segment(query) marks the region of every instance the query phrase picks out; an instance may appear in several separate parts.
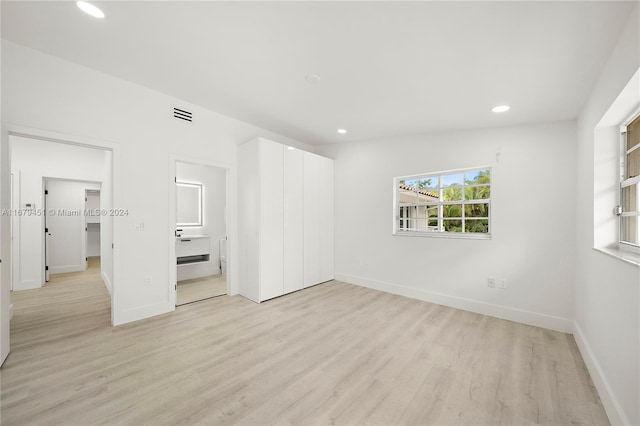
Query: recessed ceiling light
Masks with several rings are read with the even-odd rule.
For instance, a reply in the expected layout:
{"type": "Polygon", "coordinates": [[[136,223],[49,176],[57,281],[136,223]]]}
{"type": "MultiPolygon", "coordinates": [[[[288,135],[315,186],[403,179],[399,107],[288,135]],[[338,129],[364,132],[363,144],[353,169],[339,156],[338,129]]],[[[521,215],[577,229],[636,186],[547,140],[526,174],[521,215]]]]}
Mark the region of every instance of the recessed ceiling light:
{"type": "Polygon", "coordinates": [[[499,113],[501,112],[505,112],[509,110],[510,110],[510,106],[506,105],[498,105],[500,106],[495,106],[490,110],[493,112],[499,113]]]}
{"type": "Polygon", "coordinates": [[[286,147],[289,149],[287,150],[295,150],[295,148],[291,146],[286,147]]]}
{"type": "Polygon", "coordinates": [[[314,84],[316,84],[320,82],[320,76],[316,74],[308,74],[306,77],[306,79],[309,83],[314,84]]]}
{"type": "Polygon", "coordinates": [[[105,15],[102,10],[101,10],[97,7],[94,5],[84,1],[77,1],[76,4],[81,10],[90,15],[96,18],[97,18],[101,19],[105,17],[105,15]]]}
{"type": "Polygon", "coordinates": [[[347,132],[347,130],[345,129],[339,129],[336,131],[340,134],[346,134],[347,132]]]}

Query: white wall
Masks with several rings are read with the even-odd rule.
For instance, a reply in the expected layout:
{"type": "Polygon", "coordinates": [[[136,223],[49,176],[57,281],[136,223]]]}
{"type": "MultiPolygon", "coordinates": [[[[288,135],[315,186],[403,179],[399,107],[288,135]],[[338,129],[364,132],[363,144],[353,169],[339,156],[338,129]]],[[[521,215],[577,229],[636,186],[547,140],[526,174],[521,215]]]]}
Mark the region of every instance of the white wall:
{"type": "MultiPolygon", "coordinates": [[[[43,187],[43,178],[56,178],[100,182],[104,182],[105,151],[71,145],[16,136],[10,136],[13,171],[16,207],[21,208],[27,203],[35,203],[36,210],[44,208],[43,187]]],[[[44,215],[33,215],[13,217],[13,237],[13,268],[14,290],[40,288],[44,282],[44,235],[44,215]]],[[[57,266],[64,266],[69,259],[58,259],[61,263],[57,266]]],[[[58,254],[66,251],[61,246],[58,254]]],[[[78,187],[78,193],[85,190],[78,187]]],[[[79,201],[84,199],[84,193],[79,201]]]]}
{"type": "MultiPolygon", "coordinates": [[[[113,322],[119,324],[174,310],[171,298],[169,243],[174,227],[169,220],[169,189],[173,182],[169,157],[174,155],[230,165],[229,238],[229,256],[231,261],[237,257],[233,237],[237,234],[235,185],[236,145],[242,142],[260,136],[311,151],[308,146],[246,123],[217,114],[157,92],[3,40],[2,45],[2,121],[7,124],[46,130],[76,137],[82,137],[117,145],[121,158],[114,158],[114,173],[120,173],[122,185],[114,187],[114,196],[119,195],[122,204],[114,207],[128,209],[129,215],[123,218],[114,218],[115,261],[122,264],[113,266],[115,271],[113,322]],[[193,111],[194,123],[190,124],[171,118],[174,105],[193,111]],[[134,230],[134,222],[144,222],[144,230],[134,230]],[[151,277],[151,285],[145,285],[145,276],[151,277]],[[121,241],[117,233],[121,225],[121,241]]],[[[238,291],[234,282],[237,273],[237,266],[231,262],[229,273],[232,294],[238,291]]]]}
{"type": "MultiPolygon", "coordinates": [[[[576,242],[575,331],[575,336],[601,397],[612,424],[640,424],[640,268],[594,250],[594,226],[602,226],[602,216],[599,212],[594,218],[594,204],[597,208],[602,207],[602,191],[612,191],[602,182],[603,164],[611,163],[601,153],[610,151],[594,144],[594,131],[603,116],[640,66],[640,39],[639,10],[636,6],[619,40],[616,48],[612,53],[578,120],[577,181],[576,225],[578,230],[576,242]],[[598,181],[594,181],[594,167],[598,174],[598,181]]],[[[600,234],[595,244],[607,244],[607,239],[600,234]]],[[[597,132],[598,141],[602,140],[604,129],[597,132]]],[[[612,143],[618,142],[614,136],[612,143]]]]}
{"type": "Polygon", "coordinates": [[[49,240],[47,257],[50,274],[73,272],[86,270],[88,235],[86,229],[86,218],[84,214],[86,189],[99,189],[101,185],[88,183],[53,179],[46,179],[45,186],[48,191],[46,226],[49,234],[49,240]]]}
{"type": "Polygon", "coordinates": [[[467,131],[387,139],[328,147],[324,151],[335,160],[335,218],[336,278],[346,281],[491,315],[571,332],[573,308],[572,293],[575,273],[574,262],[575,142],[575,122],[546,125],[467,131]],[[393,205],[393,177],[476,166],[492,166],[491,240],[481,240],[396,236],[392,235],[393,205]],[[504,290],[487,287],[487,277],[507,278],[509,288],[504,290]]]}
{"type": "Polygon", "coordinates": [[[176,167],[176,175],[178,182],[197,183],[203,185],[203,226],[199,227],[193,226],[186,227],[180,226],[183,235],[208,235],[210,239],[210,261],[205,263],[181,265],[177,268],[177,279],[181,280],[206,276],[220,274],[219,251],[219,240],[226,237],[226,170],[216,167],[177,162],[176,167]]]}

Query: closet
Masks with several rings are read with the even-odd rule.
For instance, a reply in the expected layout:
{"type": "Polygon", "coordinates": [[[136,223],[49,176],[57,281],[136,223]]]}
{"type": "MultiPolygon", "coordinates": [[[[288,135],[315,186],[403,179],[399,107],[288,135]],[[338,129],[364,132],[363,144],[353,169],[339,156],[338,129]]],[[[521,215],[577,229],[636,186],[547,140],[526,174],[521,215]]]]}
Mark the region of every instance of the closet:
{"type": "Polygon", "coordinates": [[[89,214],[85,214],[85,226],[86,236],[85,251],[86,249],[85,258],[100,257],[100,214],[96,213],[100,211],[100,190],[85,189],[85,212],[92,212],[89,214]]]}
{"type": "Polygon", "coordinates": [[[334,278],[333,160],[261,138],[257,138],[239,146],[238,156],[239,260],[239,293],[257,303],[330,280],[334,278]]]}

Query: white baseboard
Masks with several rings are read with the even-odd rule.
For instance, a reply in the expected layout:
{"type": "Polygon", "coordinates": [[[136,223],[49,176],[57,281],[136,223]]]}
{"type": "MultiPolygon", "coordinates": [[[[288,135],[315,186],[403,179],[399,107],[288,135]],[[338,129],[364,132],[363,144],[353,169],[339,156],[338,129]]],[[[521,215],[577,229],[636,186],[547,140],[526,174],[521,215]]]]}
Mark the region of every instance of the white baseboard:
{"type": "Polygon", "coordinates": [[[101,272],[101,276],[104,283],[110,295],[111,297],[112,295],[112,284],[108,276],[105,272],[101,272]]]}
{"type": "Polygon", "coordinates": [[[171,312],[175,310],[175,305],[169,302],[162,302],[164,303],[153,304],[117,312],[114,313],[114,326],[122,325],[128,323],[171,312]]]}
{"type": "Polygon", "coordinates": [[[399,285],[341,273],[335,273],[335,279],[373,289],[442,305],[490,316],[567,333],[573,333],[573,321],[568,319],[499,305],[495,305],[471,299],[463,298],[399,285]]]}
{"type": "Polygon", "coordinates": [[[612,425],[627,425],[631,424],[626,416],[613,392],[611,387],[603,371],[581,329],[577,322],[574,322],[574,336],[575,340],[599,395],[606,412],[612,425]]]}
{"type": "Polygon", "coordinates": [[[74,272],[78,272],[85,271],[86,269],[85,264],[79,264],[81,265],[77,265],[55,266],[50,266],[49,269],[49,273],[52,274],[67,273],[74,272]]]}

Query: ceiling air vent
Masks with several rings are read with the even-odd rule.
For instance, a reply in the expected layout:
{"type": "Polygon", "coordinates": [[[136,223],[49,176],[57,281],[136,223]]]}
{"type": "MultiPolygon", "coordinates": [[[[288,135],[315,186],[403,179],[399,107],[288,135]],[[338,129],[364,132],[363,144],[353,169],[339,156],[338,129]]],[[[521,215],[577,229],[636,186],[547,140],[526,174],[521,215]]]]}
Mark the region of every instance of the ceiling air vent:
{"type": "Polygon", "coordinates": [[[188,111],[174,107],[173,110],[173,117],[177,119],[183,120],[188,122],[192,122],[193,121],[192,117],[192,113],[188,111]]]}

